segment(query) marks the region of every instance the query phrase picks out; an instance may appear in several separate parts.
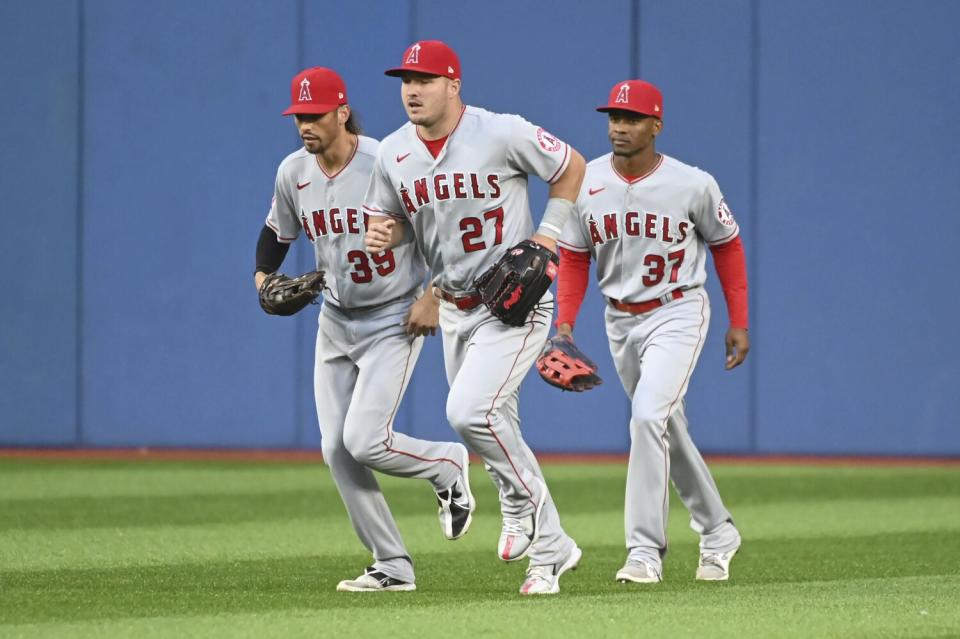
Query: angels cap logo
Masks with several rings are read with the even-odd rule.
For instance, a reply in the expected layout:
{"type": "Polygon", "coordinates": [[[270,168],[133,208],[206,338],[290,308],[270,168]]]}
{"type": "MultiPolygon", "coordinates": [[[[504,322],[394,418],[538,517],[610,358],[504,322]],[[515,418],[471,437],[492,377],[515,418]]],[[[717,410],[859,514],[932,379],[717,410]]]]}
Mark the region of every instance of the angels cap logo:
{"type": "Polygon", "coordinates": [[[304,78],[300,84],[300,91],[298,101],[303,102],[312,102],[313,99],[310,92],[310,83],[308,79],[304,78]]]}
{"type": "Polygon", "coordinates": [[[618,95],[615,100],[615,103],[622,104],[629,104],[629,92],[630,86],[626,83],[621,85],[618,95]]]}
{"type": "Polygon", "coordinates": [[[338,92],[338,98],[342,100],[343,98],[344,100],[344,96],[343,92],[338,92]]]}
{"type": "Polygon", "coordinates": [[[420,43],[417,43],[411,47],[410,52],[405,62],[407,64],[419,64],[419,55],[421,47],[420,43]]]}

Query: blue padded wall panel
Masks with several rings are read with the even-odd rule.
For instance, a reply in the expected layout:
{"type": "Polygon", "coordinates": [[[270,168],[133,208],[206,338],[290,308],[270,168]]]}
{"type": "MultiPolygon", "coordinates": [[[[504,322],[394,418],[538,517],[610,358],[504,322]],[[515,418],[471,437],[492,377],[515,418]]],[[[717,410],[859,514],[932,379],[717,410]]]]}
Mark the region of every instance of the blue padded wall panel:
{"type": "Polygon", "coordinates": [[[297,403],[294,322],[264,315],[258,307],[252,281],[255,243],[270,203],[277,164],[292,149],[290,127],[279,115],[289,98],[286,88],[298,54],[296,2],[173,2],[155,5],[93,0],[87,3],[88,52],[84,207],[89,213],[84,245],[86,298],[84,402],[85,445],[294,446],[294,410],[297,403]]]}
{"type": "MultiPolygon", "coordinates": [[[[10,97],[0,107],[6,126],[0,152],[0,208],[18,232],[2,242],[0,266],[29,278],[29,303],[3,304],[0,337],[0,445],[315,447],[319,442],[313,405],[312,367],[317,308],[293,319],[266,317],[258,308],[251,284],[255,241],[269,204],[276,167],[299,144],[290,121],[282,116],[291,76],[304,65],[327,65],[342,71],[366,131],[378,139],[405,122],[397,80],[381,75],[415,38],[444,38],[461,53],[466,102],[523,115],[569,141],[589,159],[608,151],[605,119],[593,110],[615,81],[636,74],[660,84],[666,95],[666,126],[658,148],[716,176],[743,229],[751,281],[753,350],[746,366],[731,374],[722,371],[726,307],[709,264],[714,320],[687,398],[693,438],[710,451],[960,455],[960,344],[952,335],[960,300],[951,279],[959,269],[960,134],[960,46],[952,31],[960,15],[958,2],[810,2],[613,0],[599,9],[570,1],[484,4],[482,11],[436,0],[348,4],[296,0],[145,5],[112,0],[25,2],[0,2],[0,70],[10,97]]],[[[623,451],[627,445],[628,405],[608,353],[599,297],[593,285],[578,320],[577,341],[598,360],[607,383],[587,395],[559,394],[532,374],[523,387],[521,409],[528,440],[536,449],[569,452],[623,451]]],[[[396,426],[421,437],[453,438],[443,413],[447,389],[438,336],[425,349],[396,426]]],[[[310,268],[310,246],[300,241],[283,267],[290,271],[310,268]]],[[[530,188],[537,220],[548,190],[535,179],[530,188]]]]}
{"type": "Polygon", "coordinates": [[[77,0],[36,3],[13,0],[0,3],[0,68],[4,99],[0,101],[0,119],[3,123],[3,143],[0,147],[0,208],[6,229],[0,250],[0,267],[14,288],[0,310],[0,445],[65,446],[74,443],[77,427],[77,334],[78,310],[77,270],[79,221],[77,216],[80,70],[79,12],[77,0]]]}
{"type": "Polygon", "coordinates": [[[759,201],[760,264],[763,299],[757,324],[760,336],[759,419],[761,450],[775,452],[960,454],[960,401],[956,392],[960,347],[955,328],[960,302],[952,275],[960,271],[960,212],[960,155],[958,151],[960,100],[960,44],[954,29],[960,18],[959,3],[823,2],[760,4],[759,201]]]}

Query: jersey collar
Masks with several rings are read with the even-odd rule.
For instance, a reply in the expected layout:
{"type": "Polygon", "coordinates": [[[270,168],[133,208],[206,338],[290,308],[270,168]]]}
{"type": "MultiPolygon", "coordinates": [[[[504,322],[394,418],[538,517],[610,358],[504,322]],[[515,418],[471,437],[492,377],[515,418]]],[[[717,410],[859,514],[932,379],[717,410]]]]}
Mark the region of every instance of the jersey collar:
{"type": "Polygon", "coordinates": [[[356,135],[356,143],[351,154],[341,168],[332,175],[326,173],[319,160],[319,155],[314,155],[315,164],[328,180],[334,178],[342,173],[350,164],[358,151],[360,144],[360,136],[356,135]]]}
{"type": "Polygon", "coordinates": [[[459,127],[467,107],[464,103],[459,117],[454,127],[446,137],[446,142],[436,158],[430,153],[423,138],[420,136],[418,126],[412,125],[415,134],[417,139],[420,143],[422,150],[431,160],[435,167],[445,156],[451,139],[459,127]]]}
{"type": "Polygon", "coordinates": [[[665,155],[659,152],[659,158],[656,164],[645,174],[629,179],[620,173],[617,169],[614,163],[614,156],[611,152],[610,157],[610,162],[613,172],[623,181],[629,184],[634,184],[643,180],[649,177],[658,170],[663,163],[665,155]]]}

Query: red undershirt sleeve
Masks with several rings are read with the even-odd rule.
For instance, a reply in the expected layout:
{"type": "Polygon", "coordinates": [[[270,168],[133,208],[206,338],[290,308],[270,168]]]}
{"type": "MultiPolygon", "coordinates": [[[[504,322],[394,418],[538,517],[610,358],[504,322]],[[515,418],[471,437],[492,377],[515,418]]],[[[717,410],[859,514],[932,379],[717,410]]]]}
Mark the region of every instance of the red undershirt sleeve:
{"type": "Polygon", "coordinates": [[[555,326],[565,323],[569,324],[573,327],[588,286],[590,262],[590,253],[574,251],[559,247],[560,264],[558,278],[558,290],[557,299],[558,311],[555,326]]]}
{"type": "Polygon", "coordinates": [[[748,329],[748,286],[745,257],[743,246],[739,236],[730,241],[722,244],[710,246],[717,274],[719,278],[727,305],[730,327],[748,329]]]}

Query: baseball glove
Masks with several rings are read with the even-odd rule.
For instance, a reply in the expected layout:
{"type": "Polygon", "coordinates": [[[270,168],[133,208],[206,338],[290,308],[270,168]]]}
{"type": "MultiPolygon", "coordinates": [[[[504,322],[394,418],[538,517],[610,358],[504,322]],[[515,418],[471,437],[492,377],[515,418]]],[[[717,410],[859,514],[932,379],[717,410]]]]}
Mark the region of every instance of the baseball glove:
{"type": "Polygon", "coordinates": [[[510,249],[493,265],[474,281],[474,285],[482,299],[493,315],[510,326],[523,326],[531,312],[556,277],[559,258],[555,253],[537,243],[530,240],[525,240],[510,249]]]}
{"type": "Polygon", "coordinates": [[[312,271],[292,279],[280,273],[272,273],[264,279],[259,290],[259,297],[260,305],[267,314],[287,316],[295,314],[306,306],[314,302],[321,292],[325,283],[323,271],[312,271]]]}
{"type": "Polygon", "coordinates": [[[543,379],[549,384],[563,390],[578,392],[586,391],[602,383],[602,379],[596,374],[597,368],[596,364],[580,351],[571,337],[564,335],[556,335],[547,341],[543,350],[536,362],[537,369],[543,379]]]}

